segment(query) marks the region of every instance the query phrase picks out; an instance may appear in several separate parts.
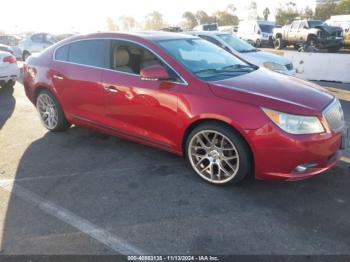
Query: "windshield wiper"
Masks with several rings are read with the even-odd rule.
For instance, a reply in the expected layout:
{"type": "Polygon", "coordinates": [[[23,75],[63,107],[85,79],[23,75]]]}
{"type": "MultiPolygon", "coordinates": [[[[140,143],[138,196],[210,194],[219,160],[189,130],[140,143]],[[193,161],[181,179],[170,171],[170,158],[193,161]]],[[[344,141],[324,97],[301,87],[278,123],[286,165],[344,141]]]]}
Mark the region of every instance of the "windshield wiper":
{"type": "Polygon", "coordinates": [[[249,65],[233,64],[235,65],[231,65],[220,68],[220,71],[235,71],[233,72],[238,71],[248,71],[248,69],[252,70],[256,70],[257,68],[258,67],[253,65],[249,65]]]}
{"type": "Polygon", "coordinates": [[[196,74],[205,73],[215,73],[220,72],[220,71],[214,68],[207,68],[209,69],[204,69],[193,72],[196,74]]]}
{"type": "Polygon", "coordinates": [[[239,51],[242,53],[256,52],[259,50],[257,49],[251,49],[249,50],[245,50],[239,51]]]}

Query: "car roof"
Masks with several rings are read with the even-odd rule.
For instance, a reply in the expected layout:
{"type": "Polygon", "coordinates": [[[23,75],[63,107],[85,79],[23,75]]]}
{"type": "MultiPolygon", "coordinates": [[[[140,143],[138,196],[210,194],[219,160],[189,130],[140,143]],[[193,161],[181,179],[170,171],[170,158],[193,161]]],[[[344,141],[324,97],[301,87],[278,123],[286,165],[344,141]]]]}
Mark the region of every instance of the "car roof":
{"type": "Polygon", "coordinates": [[[194,35],[203,35],[214,36],[212,35],[216,36],[218,35],[225,34],[229,35],[231,34],[227,32],[215,31],[188,31],[183,33],[194,35]]]}
{"type": "Polygon", "coordinates": [[[122,32],[102,32],[83,35],[78,35],[68,39],[73,40],[73,39],[77,40],[79,39],[98,38],[121,38],[125,37],[126,38],[131,37],[135,37],[144,39],[152,41],[171,40],[182,39],[192,39],[195,37],[189,35],[178,33],[169,32],[157,31],[146,31],[142,32],[130,32],[126,33],[122,32]]]}

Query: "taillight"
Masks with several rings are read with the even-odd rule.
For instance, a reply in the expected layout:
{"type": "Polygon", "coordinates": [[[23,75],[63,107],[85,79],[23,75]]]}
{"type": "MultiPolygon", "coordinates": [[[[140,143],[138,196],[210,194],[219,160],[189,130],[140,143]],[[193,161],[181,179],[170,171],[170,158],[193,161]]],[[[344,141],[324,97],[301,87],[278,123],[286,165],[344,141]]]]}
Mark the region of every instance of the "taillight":
{"type": "Polygon", "coordinates": [[[3,62],[13,64],[11,63],[16,63],[17,60],[16,59],[14,56],[7,56],[3,58],[3,62]]]}

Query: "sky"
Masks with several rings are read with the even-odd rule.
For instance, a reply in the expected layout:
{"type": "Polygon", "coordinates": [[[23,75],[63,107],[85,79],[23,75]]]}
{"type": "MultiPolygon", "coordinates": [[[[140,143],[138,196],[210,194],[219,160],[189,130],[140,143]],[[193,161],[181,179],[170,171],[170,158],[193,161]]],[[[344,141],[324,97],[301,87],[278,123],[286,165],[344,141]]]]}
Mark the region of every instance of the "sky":
{"type": "MultiPolygon", "coordinates": [[[[218,10],[224,10],[228,4],[234,4],[237,9],[237,15],[242,19],[247,16],[247,7],[251,1],[245,0],[143,0],[54,0],[11,0],[9,1],[1,1],[0,30],[9,33],[18,33],[24,31],[43,31],[53,33],[63,33],[78,32],[83,33],[106,30],[106,21],[109,16],[117,21],[119,16],[132,16],[139,22],[143,21],[145,16],[153,11],[158,11],[162,13],[166,22],[171,25],[178,25],[181,20],[182,14],[186,11],[192,11],[203,10],[210,14],[218,10]],[[7,12],[3,10],[11,10],[7,12]]],[[[258,13],[261,17],[264,8],[269,7],[271,11],[270,17],[274,18],[274,12],[277,7],[284,5],[291,0],[255,0],[258,8],[258,13]]],[[[298,8],[303,8],[307,6],[315,8],[315,0],[292,0],[297,4],[298,8]]]]}

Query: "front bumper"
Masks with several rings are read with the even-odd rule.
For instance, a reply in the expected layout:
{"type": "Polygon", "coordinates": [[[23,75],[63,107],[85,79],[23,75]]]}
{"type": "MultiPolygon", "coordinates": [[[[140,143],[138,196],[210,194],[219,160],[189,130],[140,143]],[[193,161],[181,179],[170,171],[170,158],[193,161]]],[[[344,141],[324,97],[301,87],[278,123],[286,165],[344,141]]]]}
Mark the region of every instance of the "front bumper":
{"type": "Polygon", "coordinates": [[[293,181],[305,179],[326,171],[335,165],[341,156],[342,133],[327,133],[308,135],[291,135],[284,132],[272,123],[269,123],[259,129],[255,130],[246,130],[246,134],[249,140],[253,151],[255,166],[255,177],[259,179],[283,181],[293,181]],[[304,172],[299,172],[296,167],[304,165],[308,167],[304,172]]]}
{"type": "Polygon", "coordinates": [[[344,44],[343,38],[341,37],[336,37],[332,38],[317,38],[318,44],[321,48],[341,48],[344,44]]]}

